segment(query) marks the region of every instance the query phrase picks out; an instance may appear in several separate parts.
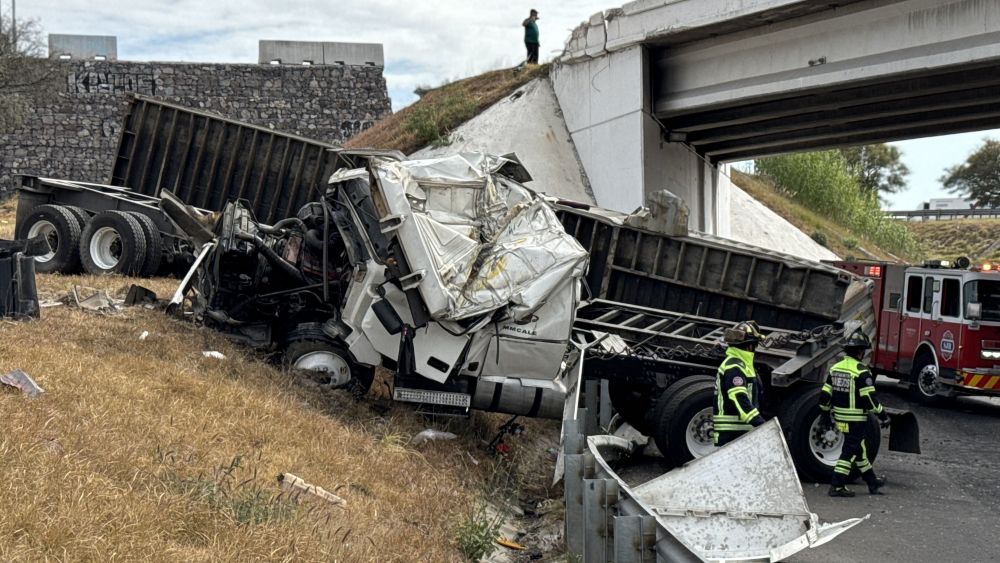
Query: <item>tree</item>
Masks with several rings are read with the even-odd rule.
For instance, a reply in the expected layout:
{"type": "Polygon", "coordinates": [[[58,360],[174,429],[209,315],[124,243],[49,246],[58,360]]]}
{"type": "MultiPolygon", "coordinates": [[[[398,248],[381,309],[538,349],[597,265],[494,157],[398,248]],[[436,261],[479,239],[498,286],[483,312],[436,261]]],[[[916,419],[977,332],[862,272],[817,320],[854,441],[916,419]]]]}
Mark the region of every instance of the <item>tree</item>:
{"type": "Polygon", "coordinates": [[[886,193],[897,193],[907,187],[905,177],[909,174],[909,170],[900,160],[902,155],[898,148],[882,143],[838,149],[851,172],[857,179],[861,190],[867,194],[874,194],[880,197],[886,193]]]}
{"type": "Polygon", "coordinates": [[[30,114],[33,103],[56,92],[56,64],[43,57],[44,53],[41,28],[37,20],[17,20],[16,25],[16,44],[12,39],[11,18],[7,15],[0,20],[0,133],[8,132],[21,124],[26,116],[30,114]]]}
{"type": "Polygon", "coordinates": [[[977,207],[1000,207],[1000,140],[990,139],[984,139],[983,144],[970,155],[965,162],[945,170],[945,174],[940,179],[946,189],[963,196],[972,199],[977,207]]]}

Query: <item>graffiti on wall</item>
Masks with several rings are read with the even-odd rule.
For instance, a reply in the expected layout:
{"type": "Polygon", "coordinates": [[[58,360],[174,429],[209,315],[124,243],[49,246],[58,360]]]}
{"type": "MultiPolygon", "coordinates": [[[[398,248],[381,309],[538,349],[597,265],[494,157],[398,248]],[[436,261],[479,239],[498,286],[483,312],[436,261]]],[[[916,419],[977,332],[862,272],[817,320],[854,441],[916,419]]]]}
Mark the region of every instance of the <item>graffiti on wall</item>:
{"type": "Polygon", "coordinates": [[[67,92],[71,94],[113,94],[136,93],[152,95],[156,93],[156,82],[152,73],[122,73],[90,71],[86,72],[70,72],[67,77],[67,92]]]}

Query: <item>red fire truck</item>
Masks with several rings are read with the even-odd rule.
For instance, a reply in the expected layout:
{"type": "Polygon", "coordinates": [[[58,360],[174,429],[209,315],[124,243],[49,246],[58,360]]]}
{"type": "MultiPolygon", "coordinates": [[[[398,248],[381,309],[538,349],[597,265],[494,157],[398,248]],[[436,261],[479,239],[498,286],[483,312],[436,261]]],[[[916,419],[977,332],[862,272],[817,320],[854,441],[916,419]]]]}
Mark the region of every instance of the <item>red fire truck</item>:
{"type": "Polygon", "coordinates": [[[876,283],[873,293],[874,309],[877,313],[877,336],[873,345],[871,365],[875,372],[908,382],[913,399],[924,403],[961,394],[991,395],[1000,396],[1000,271],[990,262],[971,266],[968,259],[960,258],[954,262],[942,261],[928,262],[921,266],[868,262],[838,262],[834,264],[853,273],[871,278],[876,283]]]}

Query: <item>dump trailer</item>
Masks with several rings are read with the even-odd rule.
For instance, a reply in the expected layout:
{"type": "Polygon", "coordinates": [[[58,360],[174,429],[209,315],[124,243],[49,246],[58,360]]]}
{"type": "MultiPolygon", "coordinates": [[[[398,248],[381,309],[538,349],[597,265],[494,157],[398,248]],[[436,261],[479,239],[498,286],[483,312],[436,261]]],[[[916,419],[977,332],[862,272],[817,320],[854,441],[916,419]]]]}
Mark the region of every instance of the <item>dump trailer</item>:
{"type": "MultiPolygon", "coordinates": [[[[558,204],[523,186],[530,176],[515,158],[468,153],[440,159],[404,161],[377,154],[344,157],[346,166],[335,171],[323,197],[272,225],[256,219],[251,204],[234,202],[223,209],[212,241],[201,246],[196,263],[179,288],[172,305],[231,336],[256,347],[283,351],[288,366],[322,372],[324,384],[364,389],[371,384],[374,367],[384,365],[394,370],[393,399],[417,404],[429,413],[464,416],[472,409],[560,419],[580,374],[569,367],[583,365],[582,377],[609,381],[615,407],[632,424],[653,437],[669,459],[678,464],[711,452],[711,408],[715,370],[724,352],[720,335],[741,320],[756,319],[771,334],[757,355],[769,415],[780,417],[801,475],[818,481],[828,478],[844,439],[818,415],[818,392],[828,366],[836,359],[846,329],[873,327],[869,282],[839,269],[701,235],[669,235],[629,225],[629,217],[575,204],[558,204]]],[[[871,432],[878,438],[880,429],[872,420],[871,432]]]]}
{"type": "MultiPolygon", "coordinates": [[[[203,212],[219,212],[230,202],[243,199],[258,219],[270,224],[294,214],[301,206],[322,196],[327,178],[353,154],[331,144],[257,126],[148,97],[134,95],[122,123],[117,152],[106,184],[26,176],[20,182],[16,233],[19,238],[40,235],[47,237],[54,252],[35,258],[38,272],[74,273],[84,269],[92,274],[117,273],[142,276],[186,272],[195,257],[160,208],[164,190],[203,212]]],[[[392,157],[403,158],[397,151],[375,151],[392,157]]]]}

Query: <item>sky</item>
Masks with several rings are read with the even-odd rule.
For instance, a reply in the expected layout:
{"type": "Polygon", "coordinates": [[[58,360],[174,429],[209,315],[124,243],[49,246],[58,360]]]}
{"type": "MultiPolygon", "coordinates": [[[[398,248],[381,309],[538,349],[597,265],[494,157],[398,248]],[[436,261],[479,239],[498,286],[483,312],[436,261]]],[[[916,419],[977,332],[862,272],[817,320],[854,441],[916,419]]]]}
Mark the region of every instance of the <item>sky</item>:
{"type": "MultiPolygon", "coordinates": [[[[117,35],[119,60],[256,63],[259,39],[383,43],[386,81],[395,111],[416,100],[414,89],[419,86],[433,86],[489,70],[514,66],[524,59],[522,21],[532,7],[540,11],[541,62],[545,62],[560,53],[570,30],[596,12],[620,5],[621,0],[532,0],[528,2],[471,2],[436,0],[301,0],[269,1],[165,0],[157,2],[138,0],[20,0],[17,4],[17,18],[36,18],[45,33],[117,35]]],[[[889,197],[890,209],[917,209],[923,201],[935,197],[952,197],[938,182],[945,169],[960,163],[980,145],[984,137],[1000,138],[1000,130],[897,142],[910,171],[907,190],[889,197]]],[[[5,16],[9,11],[11,0],[0,0],[5,16]]]]}

